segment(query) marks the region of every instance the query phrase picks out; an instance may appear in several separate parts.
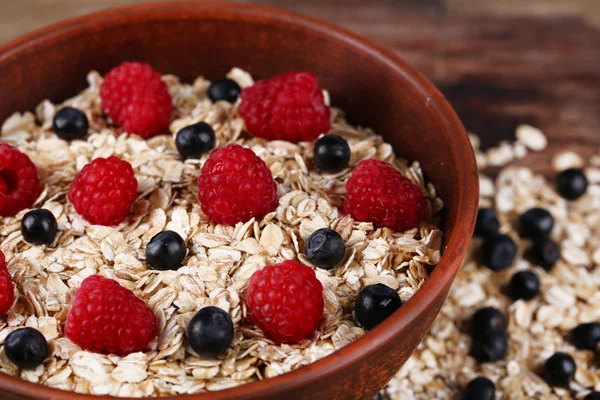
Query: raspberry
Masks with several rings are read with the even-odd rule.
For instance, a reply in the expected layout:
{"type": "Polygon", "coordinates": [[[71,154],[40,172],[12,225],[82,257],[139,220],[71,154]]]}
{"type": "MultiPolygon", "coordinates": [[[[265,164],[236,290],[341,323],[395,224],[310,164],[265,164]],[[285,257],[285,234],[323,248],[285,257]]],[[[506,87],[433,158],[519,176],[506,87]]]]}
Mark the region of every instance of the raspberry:
{"type": "Polygon", "coordinates": [[[64,332],[69,339],[84,349],[95,352],[107,354],[112,353],[123,356],[133,352],[144,350],[157,333],[155,315],[142,299],[136,297],[132,291],[121,286],[117,281],[97,275],[92,275],[84,280],[75,294],[70,311],[67,316],[64,332]]]}
{"type": "Polygon", "coordinates": [[[14,285],[10,274],[8,271],[6,263],[4,254],[0,250],[0,315],[5,315],[11,309],[15,299],[14,290],[14,285]]]}
{"type": "Polygon", "coordinates": [[[315,76],[307,72],[291,72],[265,80],[258,81],[252,86],[243,90],[241,94],[241,102],[238,109],[240,115],[244,121],[247,129],[252,135],[269,140],[286,140],[291,142],[308,141],[316,139],[320,134],[328,132],[330,127],[330,109],[324,102],[324,97],[315,76]]]}
{"type": "Polygon", "coordinates": [[[427,203],[420,188],[405,177],[389,163],[374,159],[362,160],[353,172],[346,185],[347,194],[343,204],[343,210],[357,220],[367,222],[372,222],[377,227],[387,227],[400,231],[416,227],[425,214],[427,203]]]}
{"type": "Polygon", "coordinates": [[[278,343],[296,343],[312,335],[316,330],[323,313],[324,307],[322,292],[322,285],[311,268],[296,261],[289,260],[278,264],[265,267],[252,275],[247,292],[246,300],[249,321],[254,322],[267,336],[278,343]]]}
{"type": "Polygon", "coordinates": [[[108,158],[98,158],[87,165],[77,175],[71,185],[68,196],[69,201],[73,204],[76,211],[90,223],[109,226],[118,224],[124,220],[136,198],[137,181],[131,164],[116,157],[112,156],[108,158]]]}
{"type": "Polygon", "coordinates": [[[26,154],[23,153],[14,147],[6,144],[0,144],[0,216],[13,216],[22,210],[31,207],[41,192],[41,187],[36,167],[26,154]]]}
{"type": "Polygon", "coordinates": [[[234,226],[237,222],[245,222],[254,217],[259,218],[274,210],[278,206],[277,186],[267,165],[251,150],[238,145],[233,144],[226,147],[217,149],[212,152],[203,167],[198,181],[199,197],[203,211],[215,222],[234,226]]]}
{"type": "Polygon", "coordinates": [[[169,124],[172,113],[172,100],[166,85],[162,80],[160,74],[147,64],[135,62],[125,62],[107,73],[100,88],[100,94],[102,102],[102,111],[107,114],[112,120],[126,131],[147,138],[164,130],[169,124]]]}

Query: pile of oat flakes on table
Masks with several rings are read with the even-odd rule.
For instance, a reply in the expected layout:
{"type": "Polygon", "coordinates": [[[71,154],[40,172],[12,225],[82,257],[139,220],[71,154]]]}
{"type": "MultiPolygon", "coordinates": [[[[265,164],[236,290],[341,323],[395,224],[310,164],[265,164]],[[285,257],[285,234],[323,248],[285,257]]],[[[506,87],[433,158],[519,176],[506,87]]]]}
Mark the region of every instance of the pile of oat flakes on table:
{"type": "Polygon", "coordinates": [[[477,376],[486,376],[496,383],[496,399],[582,399],[593,390],[600,390],[600,371],[593,351],[575,349],[570,339],[571,332],[579,323],[600,322],[600,154],[593,157],[585,168],[582,158],[571,152],[558,153],[551,162],[556,172],[569,168],[583,168],[589,181],[587,193],[575,202],[567,201],[556,192],[554,183],[528,169],[509,166],[513,159],[524,157],[528,151],[542,150],[547,145],[545,136],[534,127],[522,126],[517,129],[517,142],[504,144],[484,152],[480,150],[477,136],[471,136],[480,171],[489,166],[503,166],[495,181],[480,172],[481,207],[495,207],[500,221],[500,232],[513,237],[519,251],[513,266],[502,271],[494,272],[480,264],[477,252],[483,239],[474,238],[462,267],[457,276],[448,298],[431,330],[418,349],[384,391],[386,397],[395,400],[424,399],[458,399],[469,382],[477,376]],[[481,364],[469,355],[471,347],[470,319],[474,311],[485,306],[493,306],[503,311],[508,319],[508,351],[504,360],[481,364]],[[519,215],[533,207],[543,207],[550,211],[555,220],[552,238],[560,245],[562,257],[549,272],[529,262],[522,254],[530,245],[530,241],[520,238],[517,230],[519,215]],[[574,358],[577,368],[569,389],[549,386],[541,376],[545,361],[557,351],[568,353],[574,358]],[[541,279],[540,294],[530,301],[513,300],[505,294],[505,288],[514,272],[526,269],[535,271],[541,279]]]}

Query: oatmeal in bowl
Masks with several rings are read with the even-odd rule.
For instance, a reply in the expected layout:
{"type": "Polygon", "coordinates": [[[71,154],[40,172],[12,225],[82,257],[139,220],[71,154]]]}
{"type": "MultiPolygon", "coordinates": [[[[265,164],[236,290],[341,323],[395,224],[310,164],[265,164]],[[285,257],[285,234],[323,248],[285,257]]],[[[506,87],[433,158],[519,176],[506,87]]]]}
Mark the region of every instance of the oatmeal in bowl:
{"type": "Polygon", "coordinates": [[[59,105],[45,99],[33,113],[15,113],[3,123],[0,142],[0,210],[0,246],[5,256],[2,283],[6,290],[0,334],[4,347],[0,357],[0,370],[31,382],[80,393],[120,396],[160,396],[215,391],[277,376],[311,363],[348,345],[387,318],[416,292],[440,260],[442,247],[441,212],[443,205],[433,185],[425,180],[419,162],[396,157],[391,146],[370,129],[348,124],[342,110],[330,106],[328,94],[310,72],[292,72],[255,82],[249,73],[234,67],[224,78],[211,82],[201,76],[188,85],[172,75],[161,75],[148,64],[124,62],[103,76],[93,71],[88,74],[88,88],[59,105]]]}

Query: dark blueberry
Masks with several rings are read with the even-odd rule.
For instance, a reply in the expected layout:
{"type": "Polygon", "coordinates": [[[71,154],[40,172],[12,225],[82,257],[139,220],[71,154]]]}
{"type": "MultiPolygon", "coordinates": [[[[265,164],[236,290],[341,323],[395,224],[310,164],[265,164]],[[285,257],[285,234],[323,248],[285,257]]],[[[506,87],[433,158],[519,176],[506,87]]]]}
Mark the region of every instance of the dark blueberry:
{"type": "Polygon", "coordinates": [[[569,200],[575,200],[582,196],[586,191],[588,187],[588,181],[583,171],[580,169],[571,168],[560,172],[557,176],[557,188],[562,197],[569,200]]]}
{"type": "Polygon", "coordinates": [[[167,230],[159,233],[152,238],[148,244],[145,252],[147,261],[153,269],[162,270],[175,270],[179,268],[186,254],[186,246],[185,242],[180,235],[175,232],[167,230]]]}
{"type": "Polygon", "coordinates": [[[346,140],[340,136],[331,134],[333,135],[326,135],[317,140],[314,146],[313,155],[314,160],[318,168],[322,171],[328,173],[337,173],[347,168],[351,153],[350,148],[346,140]]]}
{"type": "Polygon", "coordinates": [[[503,313],[494,307],[484,307],[477,310],[473,315],[471,319],[472,336],[477,337],[487,335],[494,333],[505,333],[507,326],[507,320],[503,313]]]}
{"type": "Polygon", "coordinates": [[[493,382],[489,379],[485,377],[481,376],[470,381],[464,391],[462,399],[465,400],[495,400],[495,386],[493,382]]]}
{"type": "Polygon", "coordinates": [[[529,251],[529,258],[533,263],[542,267],[547,270],[550,270],[560,258],[561,254],[559,245],[550,238],[543,238],[534,241],[529,251]]]}
{"type": "Polygon", "coordinates": [[[89,127],[88,119],[84,113],[76,108],[68,107],[64,107],[55,113],[53,121],[53,130],[57,136],[64,140],[82,139],[87,135],[89,127]]]}
{"type": "Polygon", "coordinates": [[[230,103],[234,103],[237,99],[241,91],[240,87],[235,81],[228,78],[221,78],[212,82],[207,90],[207,94],[211,101],[214,103],[220,100],[226,101],[230,103]]]}
{"type": "Polygon", "coordinates": [[[355,304],[355,315],[356,319],[365,329],[370,330],[380,323],[388,317],[401,306],[401,300],[397,292],[386,285],[380,284],[366,286],[358,295],[355,304]]]}
{"type": "Polygon", "coordinates": [[[584,400],[600,400],[600,392],[591,392],[582,399],[584,400]]]}
{"type": "Polygon", "coordinates": [[[192,349],[198,354],[203,357],[210,358],[214,358],[227,351],[233,340],[234,334],[234,327],[230,316],[223,310],[217,307],[209,306],[203,308],[193,316],[187,328],[187,333],[188,341],[192,349]]]}
{"type": "Polygon", "coordinates": [[[520,218],[520,227],[522,236],[527,238],[534,239],[541,238],[549,236],[554,225],[554,219],[550,213],[545,209],[537,207],[529,210],[522,214],[520,218]]]}
{"type": "Polygon", "coordinates": [[[379,393],[375,395],[372,399],[373,400],[383,400],[384,398],[382,393],[380,391],[379,393]]]}
{"type": "Polygon", "coordinates": [[[508,346],[507,339],[505,333],[492,333],[484,335],[480,335],[473,340],[472,354],[477,361],[481,363],[498,361],[504,358],[506,354],[508,346]]]}
{"type": "Polygon", "coordinates": [[[513,240],[509,236],[502,234],[497,234],[491,236],[486,239],[481,250],[483,264],[493,271],[498,271],[507,268],[513,264],[517,252],[517,248],[513,240]]]}
{"type": "Polygon", "coordinates": [[[332,269],[343,259],[345,252],[345,243],[339,234],[334,230],[327,228],[322,228],[312,233],[307,241],[306,248],[306,255],[313,264],[321,268],[328,269],[332,269]]]}
{"type": "Polygon", "coordinates": [[[509,286],[509,292],[511,297],[515,300],[521,299],[526,300],[532,299],[539,294],[540,286],[540,281],[538,275],[532,271],[519,271],[512,276],[509,286]]]}
{"type": "Polygon", "coordinates": [[[476,223],[475,231],[475,235],[481,237],[487,237],[494,234],[498,231],[500,225],[498,220],[496,210],[489,208],[480,208],[478,212],[476,223]]]}
{"type": "Polygon", "coordinates": [[[561,352],[557,352],[545,361],[544,370],[545,377],[549,384],[553,386],[559,386],[566,387],[569,385],[569,381],[573,378],[576,370],[576,364],[572,357],[568,354],[561,352]]]}
{"type": "Polygon", "coordinates": [[[34,369],[44,361],[48,354],[48,345],[46,339],[37,329],[26,327],[11,332],[5,339],[4,347],[6,355],[11,362],[22,369],[34,369]]]}
{"type": "Polygon", "coordinates": [[[574,328],[571,335],[571,340],[574,345],[579,349],[596,350],[598,345],[600,342],[600,323],[596,322],[587,323],[581,324],[574,328]]]}
{"type": "Polygon", "coordinates": [[[24,240],[31,244],[51,244],[54,240],[58,231],[57,222],[53,214],[49,210],[43,209],[36,209],[25,214],[21,222],[21,230],[24,240]]]}
{"type": "Polygon", "coordinates": [[[216,139],[214,130],[210,125],[204,122],[199,122],[180,129],[177,133],[175,142],[178,152],[185,158],[199,158],[204,153],[208,152],[214,148],[216,139]]]}

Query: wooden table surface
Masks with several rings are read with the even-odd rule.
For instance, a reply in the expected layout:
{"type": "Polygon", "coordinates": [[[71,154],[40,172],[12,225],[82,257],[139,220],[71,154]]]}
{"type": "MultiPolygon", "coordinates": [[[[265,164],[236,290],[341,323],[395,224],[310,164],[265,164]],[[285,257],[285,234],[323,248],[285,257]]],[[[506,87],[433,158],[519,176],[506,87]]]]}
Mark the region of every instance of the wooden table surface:
{"type": "MultiPolygon", "coordinates": [[[[521,123],[532,124],[542,129],[551,141],[546,151],[528,156],[519,162],[550,175],[549,159],[556,151],[571,148],[586,156],[597,153],[600,145],[600,0],[445,0],[258,0],[253,2],[281,7],[337,23],[394,50],[424,73],[442,89],[461,117],[467,129],[481,135],[483,146],[490,146],[501,140],[513,140],[515,127],[521,123]]],[[[37,28],[62,19],[114,6],[145,2],[145,0],[21,0],[17,2],[2,1],[0,17],[0,43],[37,28]]]]}

